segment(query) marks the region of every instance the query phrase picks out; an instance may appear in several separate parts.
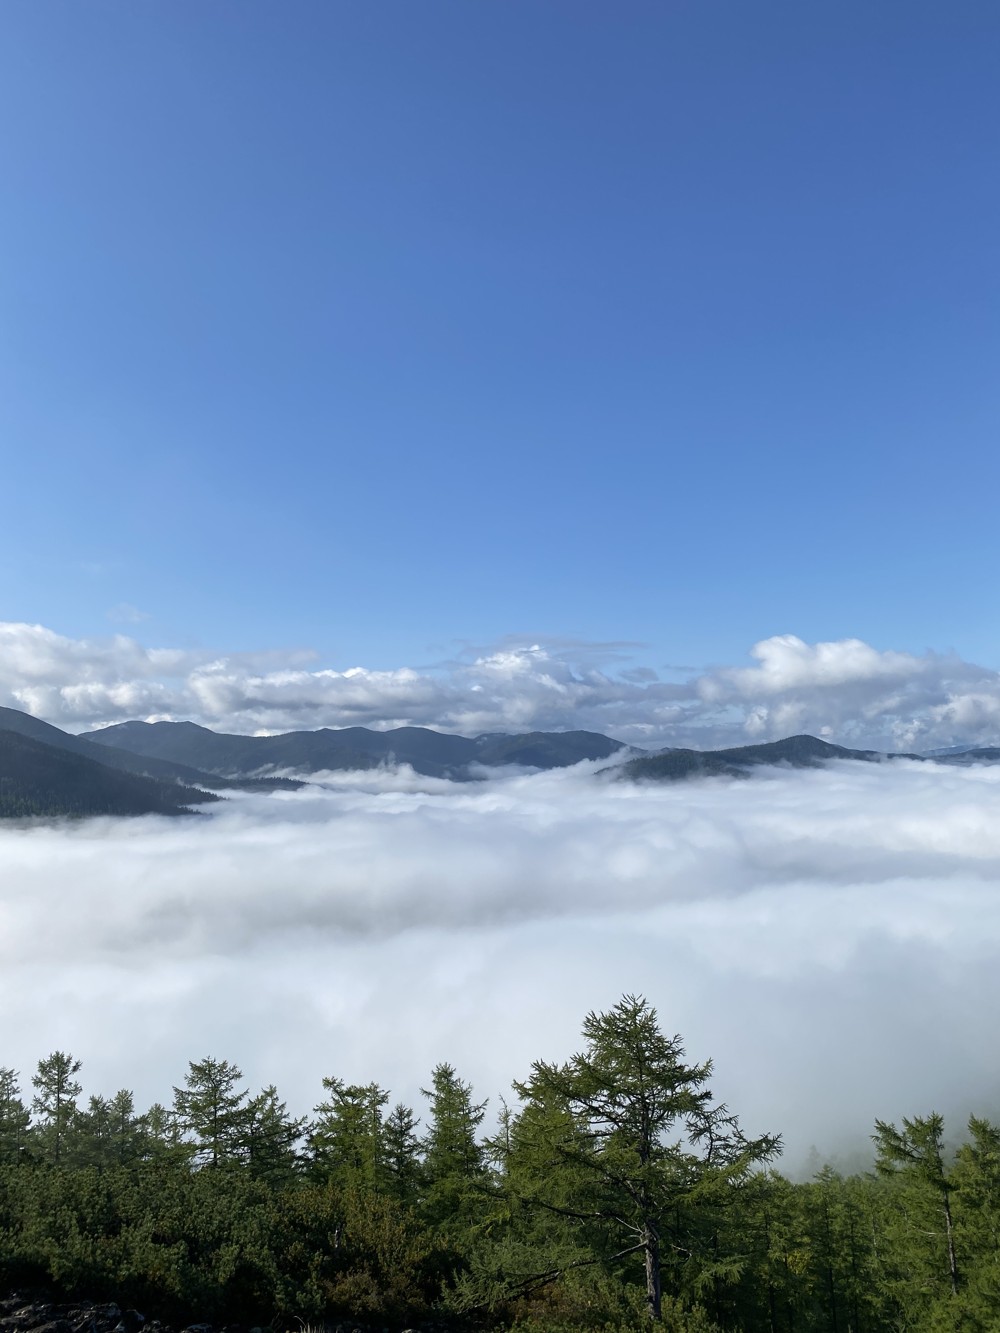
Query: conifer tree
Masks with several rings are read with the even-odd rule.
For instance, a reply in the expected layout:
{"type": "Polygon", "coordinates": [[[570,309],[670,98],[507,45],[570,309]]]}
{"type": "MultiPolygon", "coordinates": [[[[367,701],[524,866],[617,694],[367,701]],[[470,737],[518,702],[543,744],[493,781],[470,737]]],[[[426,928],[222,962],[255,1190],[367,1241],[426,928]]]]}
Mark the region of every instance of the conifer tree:
{"type": "Polygon", "coordinates": [[[661,1319],[664,1245],[671,1255],[684,1253],[687,1271],[726,1272],[726,1259],[712,1252],[713,1216],[755,1165],[776,1156],[781,1140],[769,1135],[747,1140],[725,1106],[715,1106],[707,1083],[712,1064],[685,1065],[680,1037],[666,1038],[660,1031],[655,1010],[643,998],[627,995],[606,1014],[589,1013],[582,1026],[587,1048],[563,1065],[535,1062],[530,1079],[514,1086],[525,1103],[515,1139],[518,1155],[516,1179],[522,1198],[579,1225],[589,1225],[596,1242],[605,1235],[605,1263],[617,1263],[633,1253],[645,1264],[646,1314],[654,1322],[661,1319]]]}
{"type": "Polygon", "coordinates": [[[127,1089],[121,1089],[108,1101],[108,1112],[110,1123],[110,1146],[112,1158],[117,1165],[125,1165],[135,1160],[139,1154],[137,1127],[133,1092],[127,1089]]]}
{"type": "Polygon", "coordinates": [[[18,1162],[24,1146],[30,1122],[30,1112],[22,1101],[17,1072],[12,1069],[0,1067],[0,1165],[12,1165],[18,1162]]]}
{"type": "Polygon", "coordinates": [[[420,1198],[423,1178],[423,1172],[417,1128],[419,1124],[411,1108],[402,1103],[397,1103],[385,1121],[383,1128],[384,1154],[388,1191],[404,1206],[414,1206],[420,1198]]]}
{"type": "Polygon", "coordinates": [[[441,1063],[432,1071],[432,1087],[421,1091],[430,1101],[430,1121],[422,1144],[424,1155],[423,1171],[427,1185],[425,1210],[430,1220],[437,1222],[469,1220],[471,1202],[484,1185],[487,1178],[484,1146],[477,1141],[477,1132],[483,1120],[487,1103],[473,1101],[471,1084],[463,1082],[449,1063],[441,1063]]]}
{"type": "Polygon", "coordinates": [[[74,1120],[72,1153],[74,1164],[105,1166],[112,1160],[112,1120],[108,1101],[102,1095],[91,1095],[85,1110],[78,1110],[74,1120]]]}
{"type": "Polygon", "coordinates": [[[909,1271],[903,1285],[924,1280],[922,1275],[915,1279],[912,1264],[922,1250],[926,1255],[926,1271],[934,1283],[946,1282],[952,1296],[959,1292],[960,1275],[951,1202],[953,1185],[945,1165],[943,1117],[935,1112],[925,1117],[903,1118],[901,1130],[893,1124],[875,1120],[876,1169],[879,1175],[897,1181],[897,1232],[906,1231],[913,1247],[911,1257],[904,1262],[909,1271]]]}
{"type": "Polygon", "coordinates": [[[181,1129],[189,1136],[193,1157],[198,1164],[215,1168],[239,1160],[244,1119],[244,1103],[248,1093],[236,1090],[243,1077],[242,1071],[231,1063],[208,1057],[198,1062],[190,1062],[184,1089],[174,1088],[174,1111],[181,1129]]]}
{"type": "Polygon", "coordinates": [[[190,1163],[192,1153],[191,1144],[184,1142],[182,1125],[177,1112],[155,1102],[147,1111],[135,1119],[134,1127],[136,1155],[139,1161],[160,1163],[190,1163]]]}
{"type": "Polygon", "coordinates": [[[120,1090],[111,1099],[96,1095],[90,1097],[86,1109],[78,1112],[74,1124],[72,1153],[75,1160],[85,1165],[125,1165],[137,1159],[140,1153],[133,1095],[129,1090],[120,1090]]]}
{"type": "Polygon", "coordinates": [[[375,1083],[355,1086],[335,1077],[323,1078],[323,1085],[330,1096],[314,1108],[317,1118],[314,1122],[310,1142],[314,1162],[321,1174],[343,1186],[376,1191],[384,1187],[386,1180],[383,1110],[390,1094],[375,1083]]]}
{"type": "Polygon", "coordinates": [[[250,1100],[244,1109],[241,1139],[245,1160],[251,1175],[274,1182],[286,1180],[294,1174],[300,1163],[295,1146],[304,1134],[306,1119],[293,1119],[289,1114],[285,1103],[279,1099],[275,1085],[270,1085],[250,1100]]]}
{"type": "Polygon", "coordinates": [[[73,1077],[81,1069],[81,1062],[65,1052],[57,1051],[39,1062],[36,1073],[32,1078],[32,1084],[37,1091],[32,1100],[32,1108],[40,1118],[35,1137],[42,1154],[57,1165],[62,1164],[66,1154],[70,1129],[77,1114],[76,1099],[83,1090],[73,1077]]]}

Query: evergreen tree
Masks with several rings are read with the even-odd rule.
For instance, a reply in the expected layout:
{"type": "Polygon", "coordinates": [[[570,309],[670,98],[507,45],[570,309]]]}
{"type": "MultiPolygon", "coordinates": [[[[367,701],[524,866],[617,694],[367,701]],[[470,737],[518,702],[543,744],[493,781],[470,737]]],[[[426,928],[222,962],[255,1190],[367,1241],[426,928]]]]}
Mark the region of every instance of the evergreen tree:
{"type": "Polygon", "coordinates": [[[123,1166],[135,1161],[141,1155],[140,1132],[138,1120],[134,1113],[134,1101],[132,1092],[122,1089],[109,1099],[99,1095],[90,1096],[86,1109],[78,1110],[73,1122],[70,1151],[74,1164],[101,1166],[123,1166]]]}
{"type": "Polygon", "coordinates": [[[102,1095],[90,1095],[86,1109],[78,1110],[73,1122],[71,1146],[69,1151],[74,1165],[86,1165],[105,1166],[113,1161],[112,1139],[113,1135],[113,1125],[110,1104],[102,1095]]]}
{"type": "Polygon", "coordinates": [[[351,1085],[333,1076],[322,1080],[329,1097],[314,1108],[316,1116],[310,1142],[314,1161],[320,1173],[345,1188],[352,1187],[373,1191],[381,1190],[386,1185],[386,1173],[383,1113],[389,1094],[375,1083],[367,1085],[351,1085]]]}
{"type": "Polygon", "coordinates": [[[153,1162],[161,1164],[180,1163],[189,1164],[192,1153],[191,1145],[184,1141],[182,1124],[177,1114],[160,1103],[155,1103],[145,1112],[134,1120],[135,1151],[137,1159],[142,1162],[153,1162]]]}
{"type": "Polygon", "coordinates": [[[83,1090],[73,1077],[81,1069],[81,1062],[65,1052],[57,1051],[39,1062],[36,1073],[31,1080],[36,1091],[31,1106],[41,1121],[35,1128],[35,1139],[42,1155],[58,1165],[62,1164],[67,1150],[69,1133],[77,1112],[76,1099],[83,1090]]]}
{"type": "Polygon", "coordinates": [[[1000,1128],[984,1118],[971,1116],[968,1126],[969,1138],[958,1150],[951,1174],[957,1202],[955,1221],[956,1245],[963,1257],[963,1279],[960,1299],[964,1308],[977,1313],[984,1328],[990,1328],[995,1317],[1000,1289],[1000,1128]]]}
{"type": "Polygon", "coordinates": [[[609,1013],[588,1015],[582,1026],[587,1048],[563,1065],[535,1062],[531,1078],[514,1086],[526,1104],[515,1141],[521,1160],[516,1180],[524,1198],[577,1224],[588,1224],[596,1241],[604,1234],[604,1261],[612,1265],[635,1253],[644,1263],[647,1316],[660,1321],[665,1243],[672,1262],[681,1255],[686,1270],[698,1273],[701,1282],[713,1271],[733,1275],[733,1265],[714,1248],[715,1217],[754,1166],[775,1156],[781,1148],[777,1136],[746,1139],[725,1106],[713,1106],[707,1083],[712,1064],[685,1065],[679,1037],[667,1038],[660,1032],[655,1011],[643,998],[625,996],[609,1013]]]}
{"type": "Polygon", "coordinates": [[[926,1117],[903,1118],[901,1130],[892,1124],[876,1120],[876,1133],[872,1136],[876,1149],[876,1169],[879,1175],[894,1181],[896,1188],[893,1193],[895,1224],[893,1235],[896,1242],[894,1285],[901,1296],[915,1285],[947,1286],[952,1296],[958,1295],[960,1280],[952,1206],[953,1187],[944,1161],[944,1123],[941,1115],[933,1113],[926,1117]]]}
{"type": "Polygon", "coordinates": [[[233,1064],[208,1057],[198,1062],[190,1062],[184,1089],[174,1088],[174,1110],[179,1126],[189,1137],[193,1159],[200,1165],[216,1168],[239,1160],[245,1120],[244,1104],[247,1092],[235,1090],[243,1078],[242,1071],[233,1064]]]}
{"type": "Polygon", "coordinates": [[[468,1221],[477,1195],[481,1192],[487,1178],[484,1147],[477,1141],[477,1132],[484,1118],[486,1102],[473,1102],[471,1085],[460,1080],[451,1064],[441,1063],[432,1071],[432,1088],[421,1090],[430,1101],[430,1121],[422,1144],[424,1155],[423,1169],[427,1187],[425,1211],[430,1220],[439,1224],[461,1220],[468,1221]]]}
{"type": "Polygon", "coordinates": [[[22,1101],[17,1072],[0,1066],[0,1165],[12,1165],[18,1162],[24,1146],[30,1122],[30,1113],[22,1101]]]}
{"type": "Polygon", "coordinates": [[[303,1135],[306,1124],[305,1119],[293,1119],[288,1113],[286,1104],[280,1100],[275,1085],[270,1085],[249,1101],[244,1109],[241,1139],[246,1163],[251,1175],[275,1182],[289,1179],[297,1170],[299,1162],[296,1145],[303,1135]]]}
{"type": "Polygon", "coordinates": [[[126,1165],[136,1160],[140,1153],[139,1117],[135,1115],[134,1095],[129,1089],[121,1089],[108,1101],[107,1108],[109,1123],[109,1147],[112,1160],[118,1165],[126,1165]]]}
{"type": "Polygon", "coordinates": [[[415,1206],[421,1196],[423,1177],[420,1143],[417,1133],[418,1122],[411,1108],[402,1103],[397,1103],[385,1121],[383,1127],[384,1158],[388,1190],[397,1201],[406,1206],[415,1206]]]}

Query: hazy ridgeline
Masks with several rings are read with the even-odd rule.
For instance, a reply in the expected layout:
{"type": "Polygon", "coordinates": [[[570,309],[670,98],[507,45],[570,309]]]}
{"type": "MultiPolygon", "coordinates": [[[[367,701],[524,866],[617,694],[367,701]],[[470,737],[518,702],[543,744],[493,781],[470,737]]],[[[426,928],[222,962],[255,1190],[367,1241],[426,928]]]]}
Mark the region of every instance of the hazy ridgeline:
{"type": "Polygon", "coordinates": [[[354,1318],[387,1328],[434,1317],[456,1327],[630,1329],[651,1322],[682,1331],[991,1329],[1000,1270],[1000,1127],[973,1117],[958,1148],[946,1142],[943,1119],[934,1114],[875,1125],[873,1171],[844,1176],[826,1166],[806,1182],[792,1182],[773,1168],[781,1139],[744,1134],[738,1116],[712,1096],[712,1063],[691,1063],[678,1037],[665,1035],[650,1004],[628,995],[606,1013],[586,1016],[581,1051],[563,1063],[535,1061],[490,1135],[482,1134],[485,1105],[450,1064],[431,1071],[421,1117],[374,1081],[361,1086],[329,1075],[310,1118],[292,1117],[273,1085],[252,1096],[235,1064],[210,1058],[191,1063],[170,1101],[139,1112],[129,1091],[81,1100],[80,1061],[56,1051],[39,1062],[25,1097],[11,1069],[0,1069],[0,1281],[11,1287],[44,1287],[68,1297],[114,1298],[167,1318],[254,1322],[354,1318]]]}

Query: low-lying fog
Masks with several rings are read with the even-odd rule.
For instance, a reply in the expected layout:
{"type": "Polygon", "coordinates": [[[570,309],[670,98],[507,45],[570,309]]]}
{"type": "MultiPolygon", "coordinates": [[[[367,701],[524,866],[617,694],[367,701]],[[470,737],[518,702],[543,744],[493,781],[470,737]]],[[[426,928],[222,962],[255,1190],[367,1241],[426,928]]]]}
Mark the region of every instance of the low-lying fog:
{"type": "Polygon", "coordinates": [[[785,1169],[801,1167],[812,1144],[825,1154],[863,1148],[873,1120],[928,1112],[1000,1114],[1000,1078],[995,1035],[1000,985],[1000,767],[961,770],[900,761],[884,765],[842,764],[823,771],[761,772],[749,780],[639,787],[594,776],[593,767],[456,785],[400,773],[335,775],[298,793],[236,797],[197,820],[108,820],[0,832],[0,1063],[20,1069],[26,1094],[36,1059],[59,1047],[83,1059],[84,1094],[132,1086],[140,1104],[169,1099],[191,1060],[210,1055],[238,1062],[253,1089],[274,1081],[293,1110],[307,1112],[320,1097],[322,1075],[381,1084],[419,1107],[433,1064],[448,1059],[492,1106],[537,1057],[561,1059],[578,1049],[581,1018],[631,990],[656,1004],[665,1030],[682,1034],[691,1060],[715,1059],[712,1086],[750,1132],[779,1131],[786,1135],[785,1169]]]}

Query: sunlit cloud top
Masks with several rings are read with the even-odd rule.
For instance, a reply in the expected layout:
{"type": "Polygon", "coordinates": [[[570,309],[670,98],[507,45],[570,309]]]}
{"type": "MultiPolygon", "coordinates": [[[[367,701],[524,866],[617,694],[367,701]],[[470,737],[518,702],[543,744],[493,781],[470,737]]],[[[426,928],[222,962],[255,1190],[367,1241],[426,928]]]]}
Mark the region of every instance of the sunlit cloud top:
{"type": "Polygon", "coordinates": [[[641,746],[733,744],[808,732],[846,743],[907,750],[1000,740],[1000,674],[950,654],[885,651],[856,639],[810,644],[793,635],[774,636],[752,645],[749,665],[720,666],[692,672],[686,677],[635,661],[619,644],[602,653],[598,645],[509,641],[473,657],[430,668],[367,669],[363,664],[336,668],[315,663],[304,653],[229,654],[144,646],[131,636],[72,640],[40,625],[1,623],[0,628],[0,702],[78,732],[123,719],[190,719],[216,729],[240,733],[364,725],[379,728],[413,724],[467,734],[495,731],[589,729],[641,746]]]}

